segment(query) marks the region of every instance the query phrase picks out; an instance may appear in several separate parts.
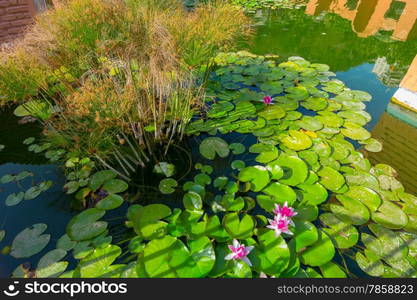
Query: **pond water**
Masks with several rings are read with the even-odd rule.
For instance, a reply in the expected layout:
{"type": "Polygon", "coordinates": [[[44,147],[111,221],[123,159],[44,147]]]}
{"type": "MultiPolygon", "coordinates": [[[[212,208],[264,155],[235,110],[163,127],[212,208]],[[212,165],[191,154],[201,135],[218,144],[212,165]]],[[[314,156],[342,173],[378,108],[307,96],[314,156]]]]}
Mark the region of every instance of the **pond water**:
{"type": "MultiPolygon", "coordinates": [[[[254,17],[257,23],[255,38],[247,49],[256,54],[277,54],[284,58],[292,56],[301,56],[310,61],[328,64],[340,80],[344,81],[348,87],[369,92],[374,100],[367,104],[367,110],[374,119],[367,125],[369,130],[383,128],[390,117],[401,122],[385,112],[389,102],[417,52],[417,25],[396,29],[394,21],[400,19],[403,11],[390,5],[390,1],[384,1],[386,13],[381,15],[393,21],[384,23],[378,27],[373,14],[385,8],[378,6],[377,0],[348,1],[312,0],[300,8],[258,11],[254,17]]],[[[41,130],[32,124],[18,125],[18,119],[13,116],[10,109],[1,113],[0,144],[5,145],[5,149],[0,152],[0,176],[25,170],[31,172],[35,175],[24,180],[21,188],[13,183],[0,185],[0,229],[6,230],[6,238],[0,243],[0,248],[10,244],[17,233],[30,225],[42,222],[48,225],[46,232],[52,236],[47,249],[54,249],[56,241],[65,231],[65,226],[73,214],[69,207],[70,198],[61,189],[64,177],[58,166],[46,164],[42,157],[27,151],[27,147],[21,143],[25,138],[38,135],[41,130]],[[50,189],[34,200],[27,200],[15,206],[7,207],[4,202],[8,194],[26,189],[33,184],[45,180],[52,180],[55,184],[50,189]]],[[[8,277],[17,265],[28,259],[16,260],[9,256],[0,255],[0,277],[8,277]]],[[[401,180],[413,182],[413,173],[406,174],[399,170],[401,180]]],[[[389,156],[383,155],[372,157],[375,162],[384,162],[389,156]]],[[[42,254],[38,254],[30,258],[30,262],[36,263],[42,254]]],[[[412,160],[417,154],[411,151],[404,154],[412,160]]],[[[383,134],[378,136],[384,138],[383,134]]]]}

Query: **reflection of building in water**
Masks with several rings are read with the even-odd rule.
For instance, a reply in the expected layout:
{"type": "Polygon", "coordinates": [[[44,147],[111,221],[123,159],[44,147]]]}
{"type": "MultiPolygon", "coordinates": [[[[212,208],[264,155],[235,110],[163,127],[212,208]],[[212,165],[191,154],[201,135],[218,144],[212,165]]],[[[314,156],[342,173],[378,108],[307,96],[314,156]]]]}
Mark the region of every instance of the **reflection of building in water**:
{"type": "Polygon", "coordinates": [[[312,0],[307,4],[306,13],[312,15],[316,15],[324,11],[329,11],[335,13],[352,22],[352,29],[361,37],[366,37],[374,35],[380,31],[392,31],[392,38],[398,40],[404,41],[412,38],[417,37],[417,0],[312,0]]]}
{"type": "Polygon", "coordinates": [[[410,66],[407,73],[401,82],[400,87],[394,95],[392,100],[402,106],[417,112],[417,55],[414,60],[410,66]]]}
{"type": "Polygon", "coordinates": [[[417,128],[406,123],[403,121],[415,122],[417,127],[417,116],[411,116],[412,112],[402,110],[397,105],[390,104],[388,109],[389,113],[384,113],[376,126],[372,132],[372,136],[383,142],[383,151],[378,153],[369,153],[368,157],[372,163],[383,163],[388,164],[395,168],[399,174],[398,178],[404,185],[407,191],[417,195],[417,166],[416,162],[417,152],[417,128]]]}
{"type": "Polygon", "coordinates": [[[375,62],[374,68],[373,68],[372,72],[376,74],[379,80],[385,85],[391,87],[397,87],[400,83],[404,75],[407,71],[407,67],[403,67],[397,63],[391,64],[393,65],[388,64],[386,57],[379,57],[375,62]]]}

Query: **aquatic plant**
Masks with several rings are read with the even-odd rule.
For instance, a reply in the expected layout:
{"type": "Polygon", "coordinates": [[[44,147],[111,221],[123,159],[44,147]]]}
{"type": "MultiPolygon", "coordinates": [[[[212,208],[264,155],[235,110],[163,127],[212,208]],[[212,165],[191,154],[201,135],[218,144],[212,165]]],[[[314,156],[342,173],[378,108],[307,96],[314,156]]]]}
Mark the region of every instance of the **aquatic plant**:
{"type": "MultiPolygon", "coordinates": [[[[168,164],[160,163],[152,169],[163,177],[159,183],[160,193],[157,201],[164,199],[174,207],[158,203],[130,205],[126,211],[125,236],[116,238],[109,232],[110,226],[105,217],[110,209],[123,209],[119,196],[105,205],[99,201],[86,201],[92,205],[71,220],[64,235],[59,240],[55,249],[45,255],[36,267],[18,266],[13,275],[17,277],[186,277],[338,277],[355,276],[352,266],[357,266],[370,276],[387,277],[416,277],[417,197],[406,192],[396,177],[396,170],[385,164],[372,165],[366,158],[366,151],[380,150],[381,146],[358,150],[353,146],[378,144],[363,127],[371,118],[364,110],[364,102],[372,100],[369,94],[349,89],[340,81],[330,78],[335,75],[324,64],[313,64],[297,56],[281,63],[275,56],[266,57],[240,52],[219,54],[214,60],[217,65],[210,81],[209,90],[211,97],[206,110],[189,125],[187,132],[200,145],[194,155],[195,171],[184,177],[168,164]],[[63,259],[70,250],[78,264],[67,272],[67,262],[63,259]],[[265,95],[273,95],[275,102],[267,106],[261,101],[265,95]],[[175,203],[177,196],[182,200],[182,209],[175,203]]],[[[108,197],[107,183],[115,180],[113,171],[101,171],[87,179],[87,199],[108,197]]],[[[127,185],[120,182],[110,188],[110,193],[125,193],[127,185]]],[[[44,227],[38,224],[31,235],[36,240],[43,238],[44,227]]],[[[67,164],[77,163],[77,158],[67,164]]],[[[20,245],[20,237],[14,245],[20,245]]]]}
{"type": "Polygon", "coordinates": [[[202,103],[204,79],[197,77],[197,67],[204,63],[220,49],[233,47],[236,38],[249,34],[248,19],[240,9],[227,3],[208,3],[190,11],[185,10],[181,1],[172,0],[156,1],[93,0],[83,1],[76,0],[64,4],[39,16],[35,24],[23,38],[3,53],[0,68],[11,68],[6,72],[1,72],[0,95],[6,101],[24,102],[14,110],[17,116],[37,118],[44,126],[45,138],[54,150],[61,149],[94,159],[96,163],[106,168],[116,168],[127,177],[151,160],[156,161],[158,155],[155,150],[160,146],[165,154],[170,145],[183,137],[186,126],[195,111],[202,103]],[[25,68],[19,65],[27,60],[25,68]],[[13,95],[17,91],[23,95],[13,95]]]}

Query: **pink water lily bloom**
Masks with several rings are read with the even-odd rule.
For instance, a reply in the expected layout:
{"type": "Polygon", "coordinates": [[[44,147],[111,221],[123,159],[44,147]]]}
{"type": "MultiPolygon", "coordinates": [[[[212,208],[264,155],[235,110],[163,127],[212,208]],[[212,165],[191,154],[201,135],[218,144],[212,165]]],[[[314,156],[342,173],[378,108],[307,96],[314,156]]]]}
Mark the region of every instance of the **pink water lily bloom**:
{"type": "Polygon", "coordinates": [[[289,230],[289,226],[291,223],[291,221],[285,217],[283,217],[280,215],[276,215],[273,220],[269,219],[268,220],[270,225],[266,226],[266,227],[275,231],[275,234],[277,237],[281,235],[281,233],[284,233],[292,235],[293,233],[289,230]]]}
{"type": "Polygon", "coordinates": [[[273,211],[273,212],[275,215],[279,215],[286,218],[291,218],[296,215],[297,215],[297,212],[291,207],[289,207],[287,202],[286,201],[282,207],[278,204],[275,204],[275,208],[273,211]]]}
{"type": "Polygon", "coordinates": [[[247,257],[247,255],[251,252],[254,247],[252,246],[245,247],[245,245],[241,244],[235,239],[233,241],[233,245],[228,245],[228,247],[232,253],[229,254],[225,256],[225,260],[241,260],[247,264],[247,265],[252,266],[251,262],[250,261],[247,257]]]}
{"type": "Polygon", "coordinates": [[[272,104],[272,100],[273,100],[271,96],[265,96],[263,99],[263,103],[267,105],[268,105],[272,104]]]}

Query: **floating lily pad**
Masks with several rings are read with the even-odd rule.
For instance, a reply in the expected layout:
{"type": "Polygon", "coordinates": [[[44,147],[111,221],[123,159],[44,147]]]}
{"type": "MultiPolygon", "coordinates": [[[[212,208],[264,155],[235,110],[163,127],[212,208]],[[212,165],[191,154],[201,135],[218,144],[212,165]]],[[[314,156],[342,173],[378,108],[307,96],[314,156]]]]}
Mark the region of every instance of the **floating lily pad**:
{"type": "Polygon", "coordinates": [[[128,189],[128,185],[125,181],[118,179],[112,179],[104,183],[103,187],[102,187],[106,192],[115,194],[117,193],[121,193],[127,190],[128,189]]]}
{"type": "Polygon", "coordinates": [[[366,256],[359,252],[356,253],[356,258],[355,256],[356,261],[361,269],[366,273],[372,276],[378,277],[382,275],[384,272],[384,266],[382,262],[377,255],[370,251],[366,251],[366,256]]]}
{"type": "Polygon", "coordinates": [[[253,265],[253,269],[258,272],[262,272],[268,275],[272,275],[280,273],[286,269],[289,263],[290,259],[290,252],[288,247],[284,239],[280,236],[277,237],[272,230],[264,229],[260,229],[257,234],[258,238],[258,243],[253,250],[249,253],[248,257],[253,265]]]}
{"type": "Polygon", "coordinates": [[[251,182],[252,189],[254,192],[258,192],[262,190],[270,181],[270,178],[268,170],[264,167],[260,166],[251,166],[249,167],[244,168],[246,169],[241,170],[238,176],[238,179],[243,182],[251,182]]]}
{"type": "Polygon", "coordinates": [[[336,198],[340,201],[342,205],[331,204],[330,207],[331,211],[336,215],[336,217],[345,222],[356,225],[361,225],[365,223],[369,220],[370,216],[369,210],[358,200],[345,196],[341,195],[337,195],[336,198]]]}
{"type": "Polygon", "coordinates": [[[18,192],[20,193],[15,193],[11,194],[7,197],[5,202],[6,206],[13,206],[18,204],[24,199],[25,193],[23,192],[18,192]]]}
{"type": "Polygon", "coordinates": [[[228,234],[232,237],[238,239],[243,239],[248,238],[252,236],[255,224],[253,218],[249,215],[244,215],[242,219],[240,219],[238,213],[229,213],[223,217],[222,223],[228,234]]]}
{"type": "Polygon", "coordinates": [[[319,130],[323,128],[323,124],[317,118],[310,116],[303,116],[301,119],[295,122],[297,125],[306,130],[315,131],[319,130]]]}
{"type": "Polygon", "coordinates": [[[246,149],[244,145],[240,143],[233,143],[229,145],[229,147],[232,151],[233,154],[238,155],[244,153],[246,149]]]}
{"type": "Polygon", "coordinates": [[[116,173],[110,170],[102,170],[104,171],[100,171],[92,175],[90,179],[90,184],[89,186],[93,191],[96,190],[105,183],[110,180],[114,179],[117,175],[116,173]]]}
{"type": "Polygon", "coordinates": [[[358,200],[368,207],[368,209],[372,212],[376,211],[381,204],[382,201],[378,194],[374,191],[366,187],[362,186],[351,186],[347,192],[344,195],[358,200]]]}
{"type": "Polygon", "coordinates": [[[162,180],[161,180],[159,184],[159,189],[161,193],[166,194],[171,194],[175,191],[175,187],[179,186],[178,185],[177,181],[174,179],[170,178],[166,178],[162,180]]]}
{"type": "Polygon", "coordinates": [[[320,219],[322,223],[330,228],[322,228],[323,232],[324,230],[332,240],[336,248],[345,249],[351,248],[353,246],[357,243],[359,238],[359,234],[356,228],[348,223],[346,223],[337,218],[336,215],[329,213],[325,213],[320,215],[320,219]]]}
{"type": "Polygon", "coordinates": [[[165,177],[170,177],[174,175],[175,173],[175,165],[165,162],[160,162],[154,166],[154,168],[153,172],[167,176],[165,177]]]}
{"type": "Polygon", "coordinates": [[[282,119],[286,114],[285,110],[280,106],[276,105],[269,105],[262,111],[258,113],[258,115],[266,120],[269,120],[282,119]]]}
{"type": "Polygon", "coordinates": [[[273,182],[261,191],[266,194],[275,198],[276,202],[281,204],[282,205],[286,202],[287,202],[291,205],[296,199],[296,194],[292,188],[290,186],[276,182],[273,182]]]}
{"type": "Polygon", "coordinates": [[[71,219],[67,226],[66,231],[68,235],[72,240],[77,241],[89,240],[99,235],[104,232],[107,228],[107,222],[102,221],[98,221],[105,213],[104,211],[96,208],[90,208],[80,213],[71,219]]]}
{"type": "Polygon", "coordinates": [[[325,166],[317,172],[317,174],[320,178],[320,183],[329,190],[334,192],[338,190],[345,184],[345,180],[344,176],[339,173],[339,172],[330,167],[326,166],[325,166]]]}
{"type": "Polygon", "coordinates": [[[202,207],[202,200],[200,195],[194,192],[190,191],[186,193],[183,198],[183,203],[185,208],[191,210],[200,210],[202,207]]]}
{"type": "Polygon", "coordinates": [[[301,202],[305,202],[310,205],[318,205],[322,203],[327,200],[328,194],[326,189],[320,184],[319,183],[309,184],[304,183],[304,184],[297,185],[297,189],[299,187],[302,198],[301,202]]]}
{"type": "Polygon", "coordinates": [[[110,194],[101,200],[97,203],[96,207],[103,210],[111,210],[116,208],[122,205],[124,201],[123,197],[122,197],[119,195],[114,194],[110,194]]]}
{"type": "Polygon", "coordinates": [[[347,276],[345,272],[336,264],[332,262],[329,262],[325,264],[320,266],[320,270],[322,273],[324,278],[346,278],[347,276]]]}
{"type": "Polygon", "coordinates": [[[128,213],[128,217],[133,223],[133,227],[138,235],[144,238],[149,240],[165,236],[167,223],[160,220],[171,215],[171,210],[168,206],[160,204],[151,204],[143,207],[135,206],[131,206],[128,213]]]}
{"type": "Polygon", "coordinates": [[[284,171],[284,176],[279,179],[280,183],[287,184],[285,185],[295,186],[304,182],[308,175],[308,168],[305,162],[301,159],[295,156],[285,155],[287,154],[281,154],[278,159],[272,162],[273,163],[279,165],[284,171]]]}
{"type": "Polygon", "coordinates": [[[61,249],[55,249],[50,251],[43,256],[39,261],[36,270],[36,278],[44,278],[51,277],[55,278],[61,275],[66,269],[69,263],[65,261],[59,261],[66,256],[67,252],[61,249]]]}
{"type": "Polygon", "coordinates": [[[11,249],[10,255],[16,258],[26,258],[36,254],[46,247],[49,242],[50,238],[50,234],[43,234],[47,228],[46,224],[41,223],[39,224],[35,224],[25,229],[17,235],[13,241],[11,249]]]}
{"type": "Polygon", "coordinates": [[[283,139],[281,141],[285,146],[293,150],[299,151],[307,149],[311,147],[312,146],[312,142],[310,137],[306,134],[300,131],[293,130],[289,130],[289,136],[287,136],[283,139]]]}
{"type": "Polygon", "coordinates": [[[220,157],[223,158],[228,156],[230,152],[228,143],[227,142],[220,138],[216,137],[209,137],[202,141],[202,142],[199,147],[200,151],[201,154],[206,158],[212,160],[215,158],[216,154],[220,157]]]}
{"type": "Polygon", "coordinates": [[[372,220],[382,225],[387,228],[394,229],[400,229],[407,225],[408,221],[407,215],[402,211],[400,207],[393,203],[389,201],[383,201],[376,212],[372,213],[372,220]]]}
{"type": "Polygon", "coordinates": [[[320,266],[325,264],[332,260],[335,253],[335,249],[331,240],[324,231],[318,230],[318,238],[316,242],[310,246],[299,255],[300,260],[303,264],[311,266],[320,266]]]}
{"type": "Polygon", "coordinates": [[[114,270],[111,265],[123,251],[119,247],[114,245],[108,245],[101,248],[97,248],[93,250],[90,254],[81,260],[78,266],[81,277],[86,278],[93,278],[102,277],[107,278],[111,277],[110,274],[112,274],[114,270]]]}
{"type": "Polygon", "coordinates": [[[344,125],[345,128],[341,130],[341,133],[345,136],[353,140],[357,140],[361,141],[364,140],[368,140],[371,136],[371,134],[365,129],[359,125],[355,123],[346,121],[344,125]]]}
{"type": "Polygon", "coordinates": [[[295,247],[295,250],[297,253],[305,249],[306,247],[311,245],[315,243],[318,239],[318,231],[316,227],[310,222],[303,220],[296,220],[294,221],[295,225],[294,237],[293,239],[295,247]]]}

